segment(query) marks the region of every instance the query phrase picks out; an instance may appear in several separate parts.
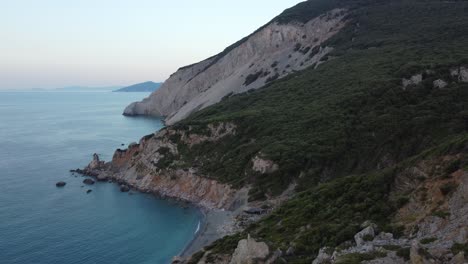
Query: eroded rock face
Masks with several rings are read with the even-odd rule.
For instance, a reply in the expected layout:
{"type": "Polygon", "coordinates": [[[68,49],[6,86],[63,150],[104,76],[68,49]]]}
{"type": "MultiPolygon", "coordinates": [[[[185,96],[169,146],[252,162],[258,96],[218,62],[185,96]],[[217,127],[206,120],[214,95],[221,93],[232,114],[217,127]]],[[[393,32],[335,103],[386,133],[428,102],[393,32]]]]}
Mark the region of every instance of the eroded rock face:
{"type": "Polygon", "coordinates": [[[263,263],[267,258],[269,254],[269,249],[266,243],[262,242],[257,242],[249,236],[247,237],[249,238],[240,240],[236,249],[232,256],[230,264],[244,264],[263,263]]]}
{"type": "Polygon", "coordinates": [[[281,24],[271,23],[249,37],[241,44],[225,54],[221,54],[195,64],[180,69],[175,73],[156,91],[147,98],[140,102],[133,103],[124,110],[124,115],[142,115],[165,116],[167,124],[172,124],[186,117],[193,112],[218,102],[226,95],[238,93],[262,87],[268,82],[285,76],[295,71],[301,70],[313,65],[317,65],[333,49],[329,47],[322,47],[323,43],[338,32],[345,24],[344,18],[347,10],[341,9],[335,9],[304,24],[300,23],[281,24]]]}
{"type": "Polygon", "coordinates": [[[170,139],[176,136],[180,142],[190,147],[208,141],[212,142],[235,133],[235,125],[228,123],[220,123],[216,125],[209,125],[207,131],[202,134],[192,133],[188,130],[178,130],[171,128],[166,128],[155,134],[142,138],[138,144],[131,144],[128,149],[124,150],[119,149],[115,151],[112,161],[104,164],[94,156],[93,160],[85,169],[85,174],[91,175],[99,179],[109,179],[125,185],[125,190],[132,188],[145,192],[155,193],[161,196],[187,201],[209,209],[229,209],[235,201],[236,194],[238,191],[227,185],[208,178],[198,172],[196,168],[191,168],[167,165],[177,163],[178,145],[170,139]]]}

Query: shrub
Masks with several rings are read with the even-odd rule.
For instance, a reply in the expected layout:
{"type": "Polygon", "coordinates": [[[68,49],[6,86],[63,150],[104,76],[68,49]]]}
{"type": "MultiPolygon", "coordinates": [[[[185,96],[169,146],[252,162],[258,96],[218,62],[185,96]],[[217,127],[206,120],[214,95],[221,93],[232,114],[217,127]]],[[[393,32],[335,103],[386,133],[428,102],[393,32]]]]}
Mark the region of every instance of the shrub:
{"type": "Polygon", "coordinates": [[[451,193],[457,189],[458,186],[459,185],[453,182],[449,182],[444,184],[443,184],[440,188],[441,193],[445,196],[451,193]]]}
{"type": "Polygon", "coordinates": [[[403,258],[408,261],[409,259],[410,261],[410,248],[400,248],[402,249],[398,249],[396,253],[399,257],[403,258]]]}
{"type": "Polygon", "coordinates": [[[433,237],[428,237],[430,238],[425,238],[420,241],[421,244],[429,244],[435,241],[437,241],[437,238],[433,237]]]}

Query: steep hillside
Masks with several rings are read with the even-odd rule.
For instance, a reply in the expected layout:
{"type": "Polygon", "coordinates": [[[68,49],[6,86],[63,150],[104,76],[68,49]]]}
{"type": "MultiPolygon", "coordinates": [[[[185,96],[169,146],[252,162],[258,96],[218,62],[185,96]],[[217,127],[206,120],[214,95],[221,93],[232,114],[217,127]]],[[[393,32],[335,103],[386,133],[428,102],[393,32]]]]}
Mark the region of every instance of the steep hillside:
{"type": "Polygon", "coordinates": [[[161,83],[157,83],[149,81],[147,82],[141,83],[125,87],[112,91],[115,92],[153,92],[158,89],[161,85],[161,83]]]}
{"type": "MultiPolygon", "coordinates": [[[[304,64],[293,73],[267,83],[257,79],[259,89],[242,88],[219,98],[220,102],[200,110],[183,119],[181,104],[172,102],[163,110],[144,108],[144,104],[159,107],[156,102],[163,92],[156,92],[142,104],[134,105],[136,112],[167,115],[175,124],[154,135],[149,135],[131,149],[117,151],[112,162],[91,172],[104,178],[112,178],[139,188],[194,202],[206,207],[233,210],[245,205],[244,194],[248,191],[248,207],[256,209],[235,215],[238,226],[230,231],[231,235],[219,240],[182,262],[197,263],[349,263],[464,263],[467,254],[468,188],[468,44],[468,3],[463,1],[410,0],[374,1],[370,0],[352,1],[310,0],[286,11],[251,36],[217,56],[179,71],[194,80],[208,73],[221,77],[229,67],[219,67],[232,54],[271,27],[293,27],[301,23],[334,23],[332,33],[321,40],[319,50],[327,50],[319,64],[304,64]],[[200,181],[202,188],[197,188],[196,181],[200,181]]],[[[187,91],[187,98],[198,98],[189,81],[183,90],[165,83],[161,90],[179,101],[181,91],[187,91]]],[[[252,62],[264,66],[263,59],[293,48],[290,44],[254,53],[265,55],[252,62]]],[[[308,45],[308,37],[301,39],[301,47],[308,45]]]]}
{"type": "Polygon", "coordinates": [[[332,50],[332,48],[322,44],[338,32],[346,24],[345,17],[347,13],[346,9],[336,8],[323,13],[317,13],[308,20],[303,22],[295,19],[289,20],[274,20],[243,40],[226,49],[222,53],[196,64],[181,68],[168,79],[159,90],[141,102],[131,104],[124,111],[124,115],[145,115],[166,116],[166,124],[172,124],[186,117],[193,112],[218,102],[225,96],[243,92],[261,87],[270,82],[311,66],[317,66],[322,58],[332,50]]]}

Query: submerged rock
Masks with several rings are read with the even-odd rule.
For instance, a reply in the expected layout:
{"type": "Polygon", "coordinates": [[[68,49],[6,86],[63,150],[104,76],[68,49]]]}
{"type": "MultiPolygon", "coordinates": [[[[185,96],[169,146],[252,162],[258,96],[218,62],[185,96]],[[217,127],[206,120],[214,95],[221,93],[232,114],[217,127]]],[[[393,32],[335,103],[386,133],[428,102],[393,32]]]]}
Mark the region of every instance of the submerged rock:
{"type": "Polygon", "coordinates": [[[84,180],[83,179],[83,183],[88,185],[92,185],[96,182],[93,180],[88,178],[84,180]]]}
{"type": "Polygon", "coordinates": [[[121,185],[120,187],[120,191],[123,192],[129,192],[130,190],[130,188],[129,187],[125,185],[121,185]]]}
{"type": "Polygon", "coordinates": [[[92,192],[93,191],[89,189],[85,192],[88,194],[92,192]]]}
{"type": "Polygon", "coordinates": [[[64,187],[66,184],[66,182],[60,181],[56,183],[56,187],[64,187]]]}

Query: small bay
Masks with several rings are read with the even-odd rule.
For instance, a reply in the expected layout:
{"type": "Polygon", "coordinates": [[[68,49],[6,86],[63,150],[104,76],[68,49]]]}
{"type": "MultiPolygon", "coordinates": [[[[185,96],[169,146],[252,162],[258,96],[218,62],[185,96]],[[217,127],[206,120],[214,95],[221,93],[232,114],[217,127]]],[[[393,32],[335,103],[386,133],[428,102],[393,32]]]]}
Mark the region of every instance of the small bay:
{"type": "Polygon", "coordinates": [[[141,100],[148,93],[70,92],[0,92],[0,177],[2,184],[0,196],[0,263],[9,263],[167,263],[185,247],[193,237],[200,220],[200,214],[196,208],[184,208],[173,202],[160,199],[148,194],[134,193],[121,193],[117,185],[108,183],[97,183],[92,186],[83,185],[83,177],[71,174],[68,170],[85,167],[95,151],[106,161],[110,160],[115,149],[124,148],[131,142],[137,142],[142,136],[155,132],[163,127],[161,120],[141,117],[133,118],[121,116],[123,109],[131,102],[141,100]],[[54,185],[59,181],[66,181],[66,186],[60,189],[54,185]]]}

